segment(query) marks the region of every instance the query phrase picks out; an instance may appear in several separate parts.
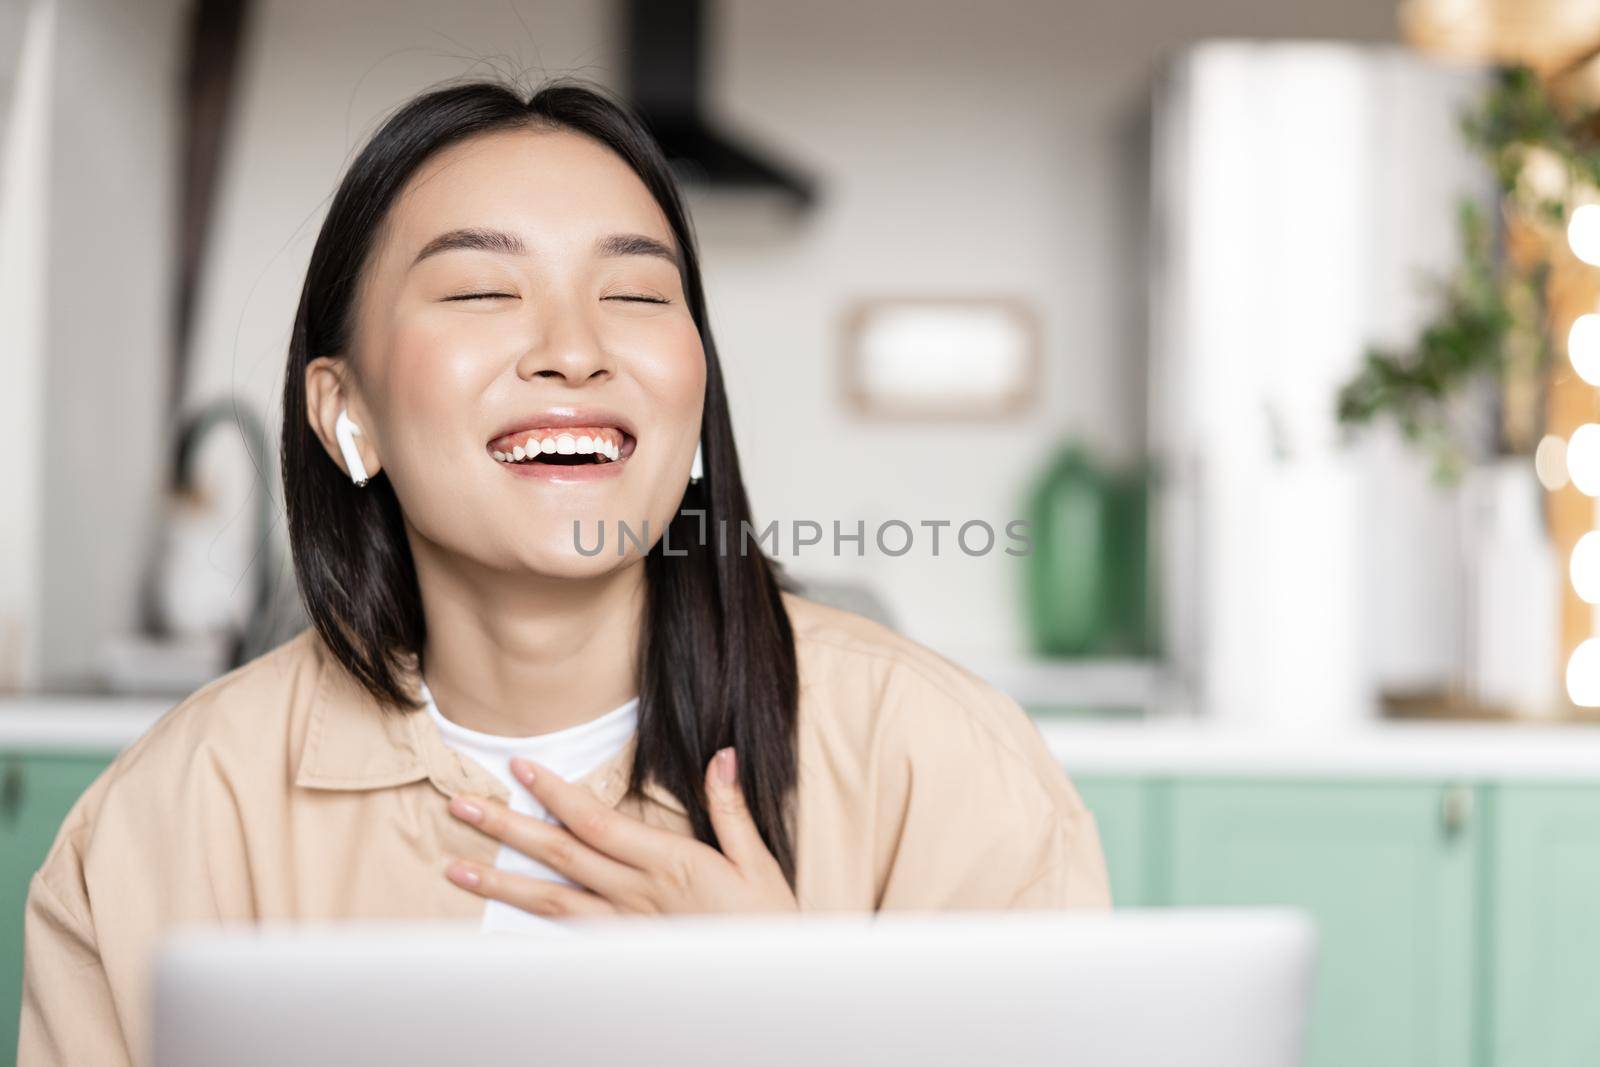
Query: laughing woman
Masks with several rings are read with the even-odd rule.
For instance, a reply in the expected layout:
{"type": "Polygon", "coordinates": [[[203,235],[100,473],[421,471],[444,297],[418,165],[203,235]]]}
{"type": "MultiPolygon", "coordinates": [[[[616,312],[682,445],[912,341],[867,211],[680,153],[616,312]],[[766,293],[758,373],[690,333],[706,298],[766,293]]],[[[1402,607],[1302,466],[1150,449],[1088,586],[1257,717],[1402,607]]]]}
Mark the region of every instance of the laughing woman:
{"type": "Polygon", "coordinates": [[[459,919],[492,931],[615,913],[1107,907],[1108,888],[1094,821],[1020,707],[970,674],[879,624],[797,597],[742,528],[750,517],[688,218],[658,147],[625,107],[584,85],[556,81],[528,97],[500,84],[472,83],[431,91],[394,112],[353,163],[333,199],[310,260],[289,345],[281,456],[295,570],[312,628],[192,695],[120,756],[73,807],[28,894],[20,1061],[25,1067],[146,1062],[149,952],[173,924],[230,920],[459,919]]]}

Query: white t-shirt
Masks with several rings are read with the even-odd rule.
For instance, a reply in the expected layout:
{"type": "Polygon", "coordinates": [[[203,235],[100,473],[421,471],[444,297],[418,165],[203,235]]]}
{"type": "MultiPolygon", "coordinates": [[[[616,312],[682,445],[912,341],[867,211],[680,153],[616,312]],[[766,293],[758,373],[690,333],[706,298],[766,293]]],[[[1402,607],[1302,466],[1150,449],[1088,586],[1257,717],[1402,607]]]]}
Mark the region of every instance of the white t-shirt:
{"type": "MultiPolygon", "coordinates": [[[[637,727],[637,697],[596,719],[557,731],[528,737],[508,737],[470,730],[442,716],[426,684],[421,685],[421,695],[446,744],[483,767],[507,786],[511,810],[560,824],[510,771],[510,758],[518,755],[534,760],[570,782],[581,777],[620,751],[637,727]]],[[[559,923],[497,900],[487,900],[482,930],[548,931],[559,923]]],[[[549,879],[572,885],[572,881],[552,869],[503,843],[494,864],[498,869],[530,877],[549,879]]]]}

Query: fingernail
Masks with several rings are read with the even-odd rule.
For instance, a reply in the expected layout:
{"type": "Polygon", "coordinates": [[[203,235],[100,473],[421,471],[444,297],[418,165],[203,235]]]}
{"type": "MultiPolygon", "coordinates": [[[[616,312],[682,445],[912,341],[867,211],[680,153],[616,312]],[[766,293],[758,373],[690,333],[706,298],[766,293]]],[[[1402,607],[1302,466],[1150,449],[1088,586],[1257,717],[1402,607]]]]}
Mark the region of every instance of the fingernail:
{"type": "Polygon", "coordinates": [[[450,811],[457,816],[471,823],[477,823],[482,820],[484,813],[481,807],[470,801],[458,796],[452,799],[449,806],[450,811]]]}
{"type": "Polygon", "coordinates": [[[468,888],[476,888],[480,882],[480,876],[475,870],[463,864],[456,863],[447,868],[447,875],[453,882],[468,888]]]}
{"type": "Polygon", "coordinates": [[[515,776],[524,784],[531,784],[535,778],[535,771],[533,765],[523,757],[513,757],[510,765],[515,776]]]}
{"type": "Polygon", "coordinates": [[[736,762],[735,753],[733,747],[728,747],[719,751],[715,757],[716,768],[715,772],[723,785],[732,785],[736,779],[736,762]]]}

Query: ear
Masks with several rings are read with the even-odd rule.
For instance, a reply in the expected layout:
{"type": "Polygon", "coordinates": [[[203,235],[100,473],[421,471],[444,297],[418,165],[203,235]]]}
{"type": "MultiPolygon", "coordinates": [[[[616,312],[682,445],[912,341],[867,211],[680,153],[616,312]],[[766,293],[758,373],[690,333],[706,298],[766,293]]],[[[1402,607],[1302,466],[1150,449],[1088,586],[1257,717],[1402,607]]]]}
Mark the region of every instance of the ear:
{"type": "Polygon", "coordinates": [[[307,420],[330,458],[349,476],[350,472],[344,461],[335,433],[335,425],[340,411],[348,406],[350,417],[362,431],[354,438],[369,478],[376,476],[381,467],[371,435],[365,407],[353,390],[347,388],[347,369],[342,358],[325,356],[312,359],[306,369],[307,420]]]}

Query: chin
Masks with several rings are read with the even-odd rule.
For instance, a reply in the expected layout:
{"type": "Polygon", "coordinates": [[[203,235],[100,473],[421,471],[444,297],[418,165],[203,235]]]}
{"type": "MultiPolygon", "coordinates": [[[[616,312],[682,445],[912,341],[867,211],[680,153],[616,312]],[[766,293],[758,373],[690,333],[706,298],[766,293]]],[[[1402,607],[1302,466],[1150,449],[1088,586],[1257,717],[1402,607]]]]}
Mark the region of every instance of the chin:
{"type": "Polygon", "coordinates": [[[541,530],[539,535],[512,547],[513,560],[512,569],[532,572],[554,578],[584,579],[598,577],[642,559],[649,549],[648,543],[642,550],[629,541],[624,547],[623,553],[619,556],[612,523],[607,521],[603,548],[596,553],[595,523],[587,520],[582,524],[584,552],[580,552],[574,543],[572,524],[570,520],[556,527],[541,530]]]}

